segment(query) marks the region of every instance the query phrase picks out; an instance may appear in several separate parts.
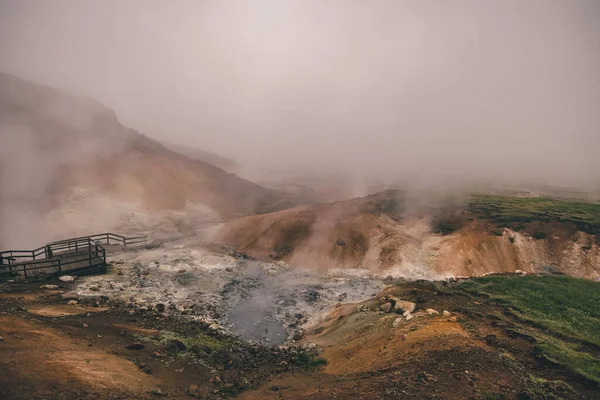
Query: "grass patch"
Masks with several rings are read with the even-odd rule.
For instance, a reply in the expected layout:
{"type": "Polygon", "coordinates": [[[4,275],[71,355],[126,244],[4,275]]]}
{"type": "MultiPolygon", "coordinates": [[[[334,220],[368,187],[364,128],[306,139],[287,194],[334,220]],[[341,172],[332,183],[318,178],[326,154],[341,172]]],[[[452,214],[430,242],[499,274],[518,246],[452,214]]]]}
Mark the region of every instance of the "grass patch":
{"type": "Polygon", "coordinates": [[[597,356],[586,351],[589,345],[600,347],[600,283],[566,276],[537,276],[517,277],[492,276],[468,280],[458,287],[467,291],[487,294],[493,299],[511,307],[519,317],[537,327],[546,330],[533,333],[537,341],[536,349],[540,355],[596,382],[600,382],[600,361],[597,356]]]}
{"type": "Polygon", "coordinates": [[[176,340],[182,342],[186,347],[186,351],[199,346],[208,346],[214,351],[220,350],[231,344],[229,341],[215,338],[205,334],[199,333],[191,337],[182,336],[176,333],[168,331],[161,331],[160,335],[155,337],[138,337],[141,339],[147,341],[154,341],[162,344],[166,344],[170,341],[176,340]]]}
{"type": "Polygon", "coordinates": [[[469,201],[469,210],[480,217],[486,218],[497,224],[513,225],[517,228],[522,229],[524,224],[538,221],[543,222],[557,221],[574,224],[580,230],[592,234],[600,234],[600,204],[545,198],[524,198],[482,195],[476,195],[469,201]]]}
{"type": "Polygon", "coordinates": [[[295,357],[293,361],[296,365],[308,368],[316,368],[327,364],[327,360],[310,353],[302,352],[295,357]]]}

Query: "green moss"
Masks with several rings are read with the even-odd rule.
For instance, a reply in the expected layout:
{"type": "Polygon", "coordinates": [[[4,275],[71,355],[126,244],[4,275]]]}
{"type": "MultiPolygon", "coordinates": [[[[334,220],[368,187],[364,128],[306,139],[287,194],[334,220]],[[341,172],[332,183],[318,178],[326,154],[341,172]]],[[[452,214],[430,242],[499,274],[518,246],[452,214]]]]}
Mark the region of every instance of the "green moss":
{"type": "Polygon", "coordinates": [[[514,229],[519,230],[523,228],[523,224],[534,222],[547,222],[556,221],[574,224],[580,230],[592,234],[600,234],[600,204],[545,198],[525,198],[477,195],[469,201],[469,209],[480,218],[486,218],[497,224],[515,225],[514,229]]]}
{"type": "Polygon", "coordinates": [[[585,349],[600,346],[600,283],[566,276],[529,276],[523,277],[491,276],[472,279],[463,283],[458,287],[469,292],[488,295],[490,298],[514,309],[515,314],[534,328],[528,333],[536,338],[536,348],[540,356],[557,363],[590,379],[600,383],[600,364],[596,355],[590,353],[585,349]]]}
{"type": "Polygon", "coordinates": [[[202,333],[189,337],[183,336],[173,332],[167,331],[161,331],[159,336],[151,337],[139,337],[141,340],[159,342],[157,343],[166,344],[170,341],[175,340],[179,341],[185,345],[187,350],[188,350],[194,347],[205,346],[210,347],[213,351],[217,351],[226,347],[232,343],[225,339],[218,339],[202,333]]]}

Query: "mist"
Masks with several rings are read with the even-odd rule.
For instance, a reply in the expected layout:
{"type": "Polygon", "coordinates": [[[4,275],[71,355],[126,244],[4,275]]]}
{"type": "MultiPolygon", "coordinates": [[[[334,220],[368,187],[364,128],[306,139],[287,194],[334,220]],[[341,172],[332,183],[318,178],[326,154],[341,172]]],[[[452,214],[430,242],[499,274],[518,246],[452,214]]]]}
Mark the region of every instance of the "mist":
{"type": "Polygon", "coordinates": [[[600,133],[600,5],[596,0],[400,1],[175,1],[32,1],[0,1],[0,71],[98,100],[115,111],[122,123],[158,139],[212,151],[242,163],[253,177],[275,173],[342,173],[357,177],[373,176],[389,181],[411,182],[426,186],[452,182],[532,182],[598,189],[600,133]]]}

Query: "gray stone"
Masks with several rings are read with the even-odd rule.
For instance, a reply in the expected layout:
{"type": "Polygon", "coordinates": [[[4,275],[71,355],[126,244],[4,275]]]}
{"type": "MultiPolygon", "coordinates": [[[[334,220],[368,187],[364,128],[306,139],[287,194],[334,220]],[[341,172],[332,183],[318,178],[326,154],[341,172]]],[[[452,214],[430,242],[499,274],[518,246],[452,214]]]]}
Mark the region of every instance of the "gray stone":
{"type": "Polygon", "coordinates": [[[398,312],[404,313],[405,312],[414,312],[416,308],[416,304],[412,302],[408,301],[400,300],[396,300],[395,304],[394,305],[394,309],[398,312]]]}
{"type": "Polygon", "coordinates": [[[68,275],[64,275],[64,276],[59,277],[59,280],[63,282],[73,282],[76,278],[73,276],[68,275]]]}

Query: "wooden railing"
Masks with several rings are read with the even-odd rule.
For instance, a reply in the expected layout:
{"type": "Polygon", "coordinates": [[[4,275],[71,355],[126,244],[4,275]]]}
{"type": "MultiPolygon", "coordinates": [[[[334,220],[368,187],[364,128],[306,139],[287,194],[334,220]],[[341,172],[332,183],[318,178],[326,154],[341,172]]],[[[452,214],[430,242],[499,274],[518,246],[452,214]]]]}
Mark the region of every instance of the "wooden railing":
{"type": "Polygon", "coordinates": [[[102,244],[116,244],[124,246],[147,244],[147,236],[127,237],[111,233],[93,235],[52,242],[35,250],[11,250],[0,252],[0,278],[7,277],[22,276],[26,278],[33,276],[51,276],[65,273],[82,274],[91,273],[97,270],[106,270],[106,251],[102,244]]]}

